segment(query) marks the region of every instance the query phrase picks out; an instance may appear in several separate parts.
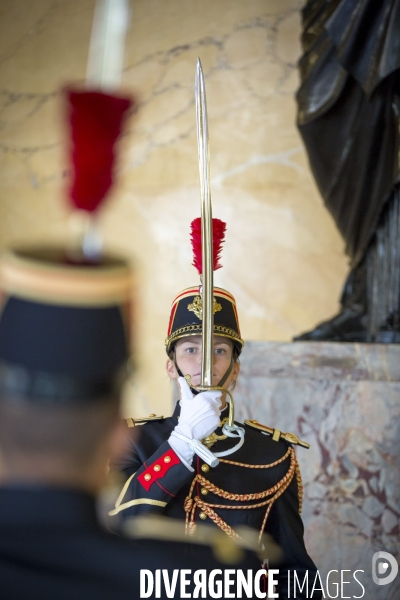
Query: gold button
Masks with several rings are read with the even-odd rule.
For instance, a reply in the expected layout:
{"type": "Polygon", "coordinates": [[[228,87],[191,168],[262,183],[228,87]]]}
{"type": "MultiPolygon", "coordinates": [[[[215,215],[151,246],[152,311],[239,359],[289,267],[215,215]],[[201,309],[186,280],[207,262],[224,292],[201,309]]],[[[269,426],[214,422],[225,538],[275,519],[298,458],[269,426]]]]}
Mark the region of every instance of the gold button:
{"type": "Polygon", "coordinates": [[[161,470],[161,466],[158,464],[157,464],[153,467],[154,469],[154,471],[159,472],[161,470]]]}
{"type": "Polygon", "coordinates": [[[208,494],[208,490],[206,488],[202,487],[201,489],[201,493],[202,495],[206,495],[208,494]]]}
{"type": "Polygon", "coordinates": [[[153,413],[149,415],[149,418],[154,417],[156,417],[156,415],[157,414],[153,413]]]}
{"type": "Polygon", "coordinates": [[[151,475],[147,473],[147,474],[144,475],[144,479],[147,481],[149,481],[151,479],[151,475]]]}
{"type": "Polygon", "coordinates": [[[200,519],[205,520],[207,517],[206,513],[202,512],[201,511],[199,515],[200,519]]]}
{"type": "Polygon", "coordinates": [[[206,464],[204,464],[201,466],[201,470],[204,472],[208,472],[210,467],[206,464]]]}
{"type": "Polygon", "coordinates": [[[171,457],[169,456],[165,456],[164,458],[164,462],[166,463],[170,463],[171,461],[171,457]]]}

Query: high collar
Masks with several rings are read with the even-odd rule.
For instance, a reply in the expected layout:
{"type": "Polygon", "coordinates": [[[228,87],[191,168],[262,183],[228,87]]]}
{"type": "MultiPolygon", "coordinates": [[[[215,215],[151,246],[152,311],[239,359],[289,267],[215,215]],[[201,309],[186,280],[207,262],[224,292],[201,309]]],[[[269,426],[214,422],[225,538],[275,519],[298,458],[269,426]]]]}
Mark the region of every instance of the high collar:
{"type": "Polygon", "coordinates": [[[96,527],[97,523],[95,501],[94,497],[82,492],[69,489],[49,487],[31,484],[27,485],[0,486],[0,526],[32,527],[33,526],[65,528],[76,526],[96,527]]]}

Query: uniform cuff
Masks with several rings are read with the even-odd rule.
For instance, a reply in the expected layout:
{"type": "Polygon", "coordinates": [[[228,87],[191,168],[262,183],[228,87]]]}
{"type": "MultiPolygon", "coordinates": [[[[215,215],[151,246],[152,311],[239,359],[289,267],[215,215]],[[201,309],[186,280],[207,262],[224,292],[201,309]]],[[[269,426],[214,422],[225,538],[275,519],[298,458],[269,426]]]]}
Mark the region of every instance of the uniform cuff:
{"type": "Polygon", "coordinates": [[[190,472],[194,472],[194,469],[191,465],[194,455],[194,451],[190,447],[188,443],[178,438],[170,436],[168,443],[182,463],[190,472]]]}

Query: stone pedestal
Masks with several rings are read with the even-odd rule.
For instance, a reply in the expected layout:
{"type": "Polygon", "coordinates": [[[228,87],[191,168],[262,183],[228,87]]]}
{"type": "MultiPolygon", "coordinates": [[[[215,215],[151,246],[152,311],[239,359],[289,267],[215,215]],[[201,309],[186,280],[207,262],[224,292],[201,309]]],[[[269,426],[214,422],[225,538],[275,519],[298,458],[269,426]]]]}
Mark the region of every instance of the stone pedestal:
{"type": "MultiPolygon", "coordinates": [[[[362,597],[363,590],[353,577],[355,570],[364,570],[355,575],[365,588],[364,598],[388,600],[400,597],[400,573],[393,583],[378,586],[372,581],[372,554],[381,550],[392,553],[399,561],[400,471],[400,345],[368,345],[337,343],[283,343],[251,342],[246,344],[241,360],[241,373],[235,393],[236,421],[251,418],[285,432],[291,431],[312,445],[309,450],[298,447],[297,453],[304,482],[304,499],[303,516],[307,549],[319,568],[326,596],[335,598],[336,588],[333,584],[326,590],[326,576],[330,570],[344,571],[342,580],[350,581],[336,597],[362,597]]],[[[333,582],[337,574],[332,572],[329,579],[333,582]]]]}

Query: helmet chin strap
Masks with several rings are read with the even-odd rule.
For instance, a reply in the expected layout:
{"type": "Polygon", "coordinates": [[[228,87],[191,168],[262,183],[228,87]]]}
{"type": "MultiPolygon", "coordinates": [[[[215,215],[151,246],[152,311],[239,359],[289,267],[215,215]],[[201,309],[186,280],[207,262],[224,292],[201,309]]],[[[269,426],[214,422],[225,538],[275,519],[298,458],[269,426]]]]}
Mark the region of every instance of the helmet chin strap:
{"type": "MultiPolygon", "coordinates": [[[[231,373],[235,362],[234,359],[234,354],[232,351],[232,354],[230,364],[227,370],[219,382],[218,381],[217,387],[222,387],[227,380],[231,373]]],[[[177,363],[176,356],[176,352],[174,347],[174,356],[173,361],[178,374],[181,377],[185,377],[178,365],[177,363]]],[[[193,394],[196,395],[200,392],[194,388],[190,385],[190,388],[193,394]]]]}

